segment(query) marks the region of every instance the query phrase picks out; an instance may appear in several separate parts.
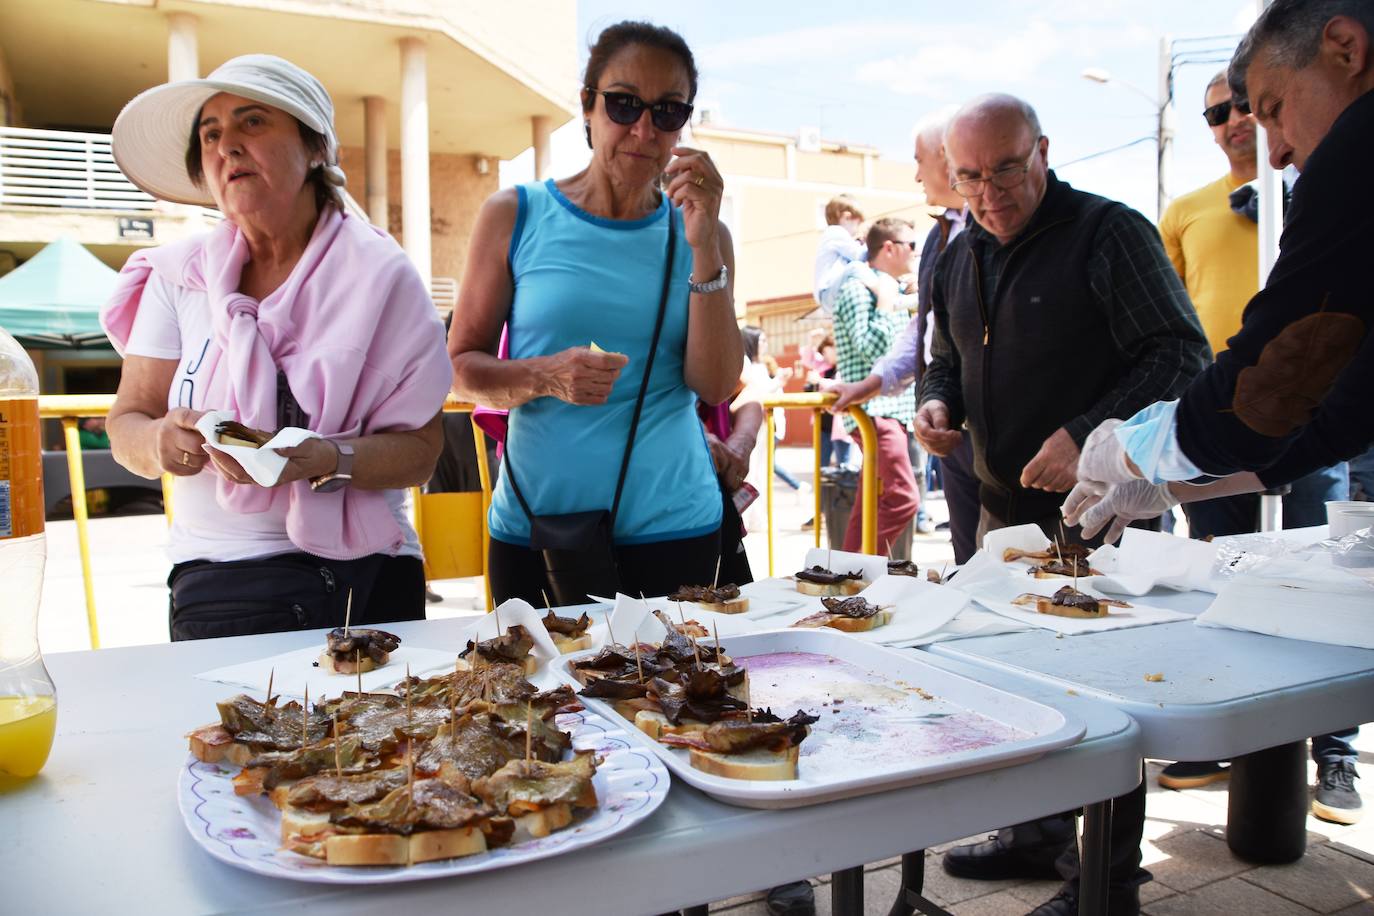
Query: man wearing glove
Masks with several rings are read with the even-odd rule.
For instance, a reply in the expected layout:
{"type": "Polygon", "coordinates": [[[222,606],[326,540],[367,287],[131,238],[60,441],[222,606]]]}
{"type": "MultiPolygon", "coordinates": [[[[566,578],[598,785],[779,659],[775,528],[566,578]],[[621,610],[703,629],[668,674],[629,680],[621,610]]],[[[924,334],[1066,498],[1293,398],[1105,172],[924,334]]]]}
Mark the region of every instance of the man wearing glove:
{"type": "MultiPolygon", "coordinates": [[[[1374,241],[1374,195],[1369,182],[1349,180],[1365,168],[1374,134],[1374,10],[1368,2],[1325,4],[1326,12],[1303,0],[1276,0],[1261,16],[1239,47],[1228,71],[1234,101],[1246,100],[1268,133],[1270,163],[1278,170],[1291,163],[1301,170],[1276,263],[1266,285],[1245,310],[1243,325],[1213,366],[1191,384],[1180,400],[1151,405],[1124,422],[1108,420],[1088,437],[1078,469],[1080,482],[1062,508],[1067,521],[1082,523],[1085,532],[1108,526],[1107,540],[1115,540],[1130,521],[1159,511],[1161,506],[1254,492],[1291,483],[1330,465],[1361,456],[1374,440],[1374,337],[1374,298],[1369,295],[1367,258],[1374,241]]],[[[1358,821],[1362,805],[1356,790],[1352,731],[1313,740],[1320,781],[1312,809],[1321,817],[1343,823],[1358,821]]]]}

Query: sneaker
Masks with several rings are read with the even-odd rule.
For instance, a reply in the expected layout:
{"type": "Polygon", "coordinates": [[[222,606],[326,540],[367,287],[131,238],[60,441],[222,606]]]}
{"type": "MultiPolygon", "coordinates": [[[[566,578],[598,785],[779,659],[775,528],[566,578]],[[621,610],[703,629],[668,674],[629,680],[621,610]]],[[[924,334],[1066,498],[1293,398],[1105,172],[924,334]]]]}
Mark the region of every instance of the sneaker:
{"type": "Polygon", "coordinates": [[[1362,815],[1362,800],[1354,785],[1354,780],[1358,775],[1353,762],[1343,760],[1332,763],[1318,765],[1318,782],[1311,808],[1313,814],[1320,819],[1341,824],[1353,824],[1359,821],[1362,815]]]}
{"type": "Polygon", "coordinates": [[[799,881],[778,886],[770,889],[766,894],[765,907],[770,916],[815,916],[816,912],[814,890],[808,881],[799,881]]]}
{"type": "Polygon", "coordinates": [[[915,531],[920,534],[932,534],[935,530],[935,524],[928,519],[919,519],[915,525],[915,531]]]}
{"type": "Polygon", "coordinates": [[[807,531],[814,529],[815,519],[811,518],[803,522],[800,526],[800,530],[807,531]]]}
{"type": "Polygon", "coordinates": [[[1196,788],[1220,781],[1229,779],[1229,767],[1215,761],[1204,762],[1174,762],[1165,767],[1158,776],[1158,784],[1165,788],[1177,790],[1196,788]]]}

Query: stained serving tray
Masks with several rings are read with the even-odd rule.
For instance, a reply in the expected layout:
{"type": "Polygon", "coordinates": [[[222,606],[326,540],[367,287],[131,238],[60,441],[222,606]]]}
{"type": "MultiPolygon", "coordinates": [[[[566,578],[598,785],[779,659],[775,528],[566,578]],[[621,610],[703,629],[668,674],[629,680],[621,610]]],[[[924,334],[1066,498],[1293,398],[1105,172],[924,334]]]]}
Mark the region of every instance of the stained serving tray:
{"type": "MultiPolygon", "coordinates": [[[[784,719],[799,709],[820,717],[800,749],[799,779],[759,782],[715,776],[691,767],[687,750],[666,747],[638,730],[601,700],[582,698],[588,708],[622,726],[629,738],[653,750],[679,779],[726,803],[755,808],[797,807],[1021,763],[1079,741],[1087,729],[1082,722],[1055,709],[971,680],[923,661],[918,653],[880,647],[832,630],[785,629],[724,638],[723,650],[748,671],[752,705],[770,708],[784,719]]],[[[569,663],[587,652],[554,661],[554,672],[576,687],[569,663]]]]}

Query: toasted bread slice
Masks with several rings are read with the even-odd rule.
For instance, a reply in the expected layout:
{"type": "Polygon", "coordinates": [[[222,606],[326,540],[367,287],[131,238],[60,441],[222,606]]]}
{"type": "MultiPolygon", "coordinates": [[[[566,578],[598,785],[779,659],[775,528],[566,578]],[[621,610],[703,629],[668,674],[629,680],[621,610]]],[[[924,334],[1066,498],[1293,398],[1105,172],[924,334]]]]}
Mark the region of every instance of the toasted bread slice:
{"type": "Polygon", "coordinates": [[[1038,613],[1069,618],[1096,619],[1108,616],[1107,603],[1098,601],[1096,612],[1080,607],[1054,604],[1050,598],[1041,597],[1036,600],[1036,609],[1038,613]]]}
{"type": "Polygon", "coordinates": [[[892,615],[892,610],[886,608],[869,617],[863,618],[853,618],[840,615],[830,615],[832,619],[824,625],[845,632],[864,632],[878,628],[890,622],[892,615]]]}
{"type": "Polygon", "coordinates": [[[236,740],[222,725],[214,724],[201,727],[188,734],[190,752],[199,760],[209,763],[227,762],[234,765],[243,766],[254,756],[253,751],[246,745],[236,740]]]}
{"type": "Polygon", "coordinates": [[[318,657],[318,665],[321,671],[329,674],[352,675],[369,672],[385,664],[389,658],[389,654],[383,652],[384,660],[379,664],[370,655],[361,655],[356,659],[337,659],[326,650],[318,657]]]}
{"type": "Polygon", "coordinates": [[[694,731],[701,731],[708,727],[708,723],[692,720],[685,720],[679,724],[675,725],[670,722],[663,713],[649,710],[644,710],[637,713],[634,718],[634,724],[639,730],[658,741],[665,734],[679,734],[694,731]]]}
{"type": "Polygon", "coordinates": [[[796,780],[800,746],[793,745],[782,752],[759,750],[738,754],[722,754],[691,748],[689,762],[694,768],[710,774],[728,778],[752,780],[796,780]]]}
{"type": "Polygon", "coordinates": [[[580,637],[572,638],[559,634],[550,634],[553,642],[561,654],[568,654],[592,648],[593,642],[591,634],[584,634],[580,637]]]}
{"type": "Polygon", "coordinates": [[[738,614],[747,612],[749,608],[749,597],[742,596],[738,598],[723,602],[694,602],[695,606],[703,610],[723,614],[738,614]]]}
{"type": "Polygon", "coordinates": [[[797,590],[802,594],[817,597],[829,597],[848,596],[857,594],[865,588],[867,583],[860,580],[848,579],[838,583],[828,584],[821,584],[800,579],[796,581],[797,590]]]}
{"type": "MultiPolygon", "coordinates": [[[[539,663],[538,659],[534,655],[530,654],[523,659],[522,668],[524,675],[529,676],[535,672],[539,663]]],[[[492,665],[493,663],[477,653],[473,653],[469,661],[472,669],[476,669],[492,665]]]]}
{"type": "Polygon", "coordinates": [[[560,803],[542,808],[538,811],[523,815],[515,819],[517,842],[521,835],[526,834],[534,838],[542,838],[557,830],[569,825],[572,821],[572,805],[565,803],[560,803]]]}

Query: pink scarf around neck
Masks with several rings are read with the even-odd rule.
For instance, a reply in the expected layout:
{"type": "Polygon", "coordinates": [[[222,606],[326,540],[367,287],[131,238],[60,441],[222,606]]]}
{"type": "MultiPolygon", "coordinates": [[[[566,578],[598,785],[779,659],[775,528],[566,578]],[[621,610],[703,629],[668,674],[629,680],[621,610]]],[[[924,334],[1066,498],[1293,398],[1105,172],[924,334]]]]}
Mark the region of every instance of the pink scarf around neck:
{"type": "MultiPolygon", "coordinates": [[[[268,431],[277,429],[278,371],[283,371],[293,396],[310,419],[309,428],[323,436],[348,439],[379,432],[413,430],[423,426],[437,414],[452,383],[441,323],[419,275],[396,243],[377,229],[330,206],[321,214],[311,239],[286,281],[260,302],[237,291],[250,252],[244,235],[228,220],[204,235],[134,254],[122,270],[114,294],[102,310],[101,321],[119,353],[124,353],[146,282],[152,272],[174,286],[207,294],[215,337],[206,357],[209,375],[204,407],[234,411],[243,424],[268,431]]],[[[395,554],[404,538],[381,490],[346,489],[328,494],[312,492],[306,480],[267,490],[219,478],[216,498],[225,511],[260,513],[286,500],[288,538],[303,551],[334,559],[353,559],[378,552],[395,554]]]]}

